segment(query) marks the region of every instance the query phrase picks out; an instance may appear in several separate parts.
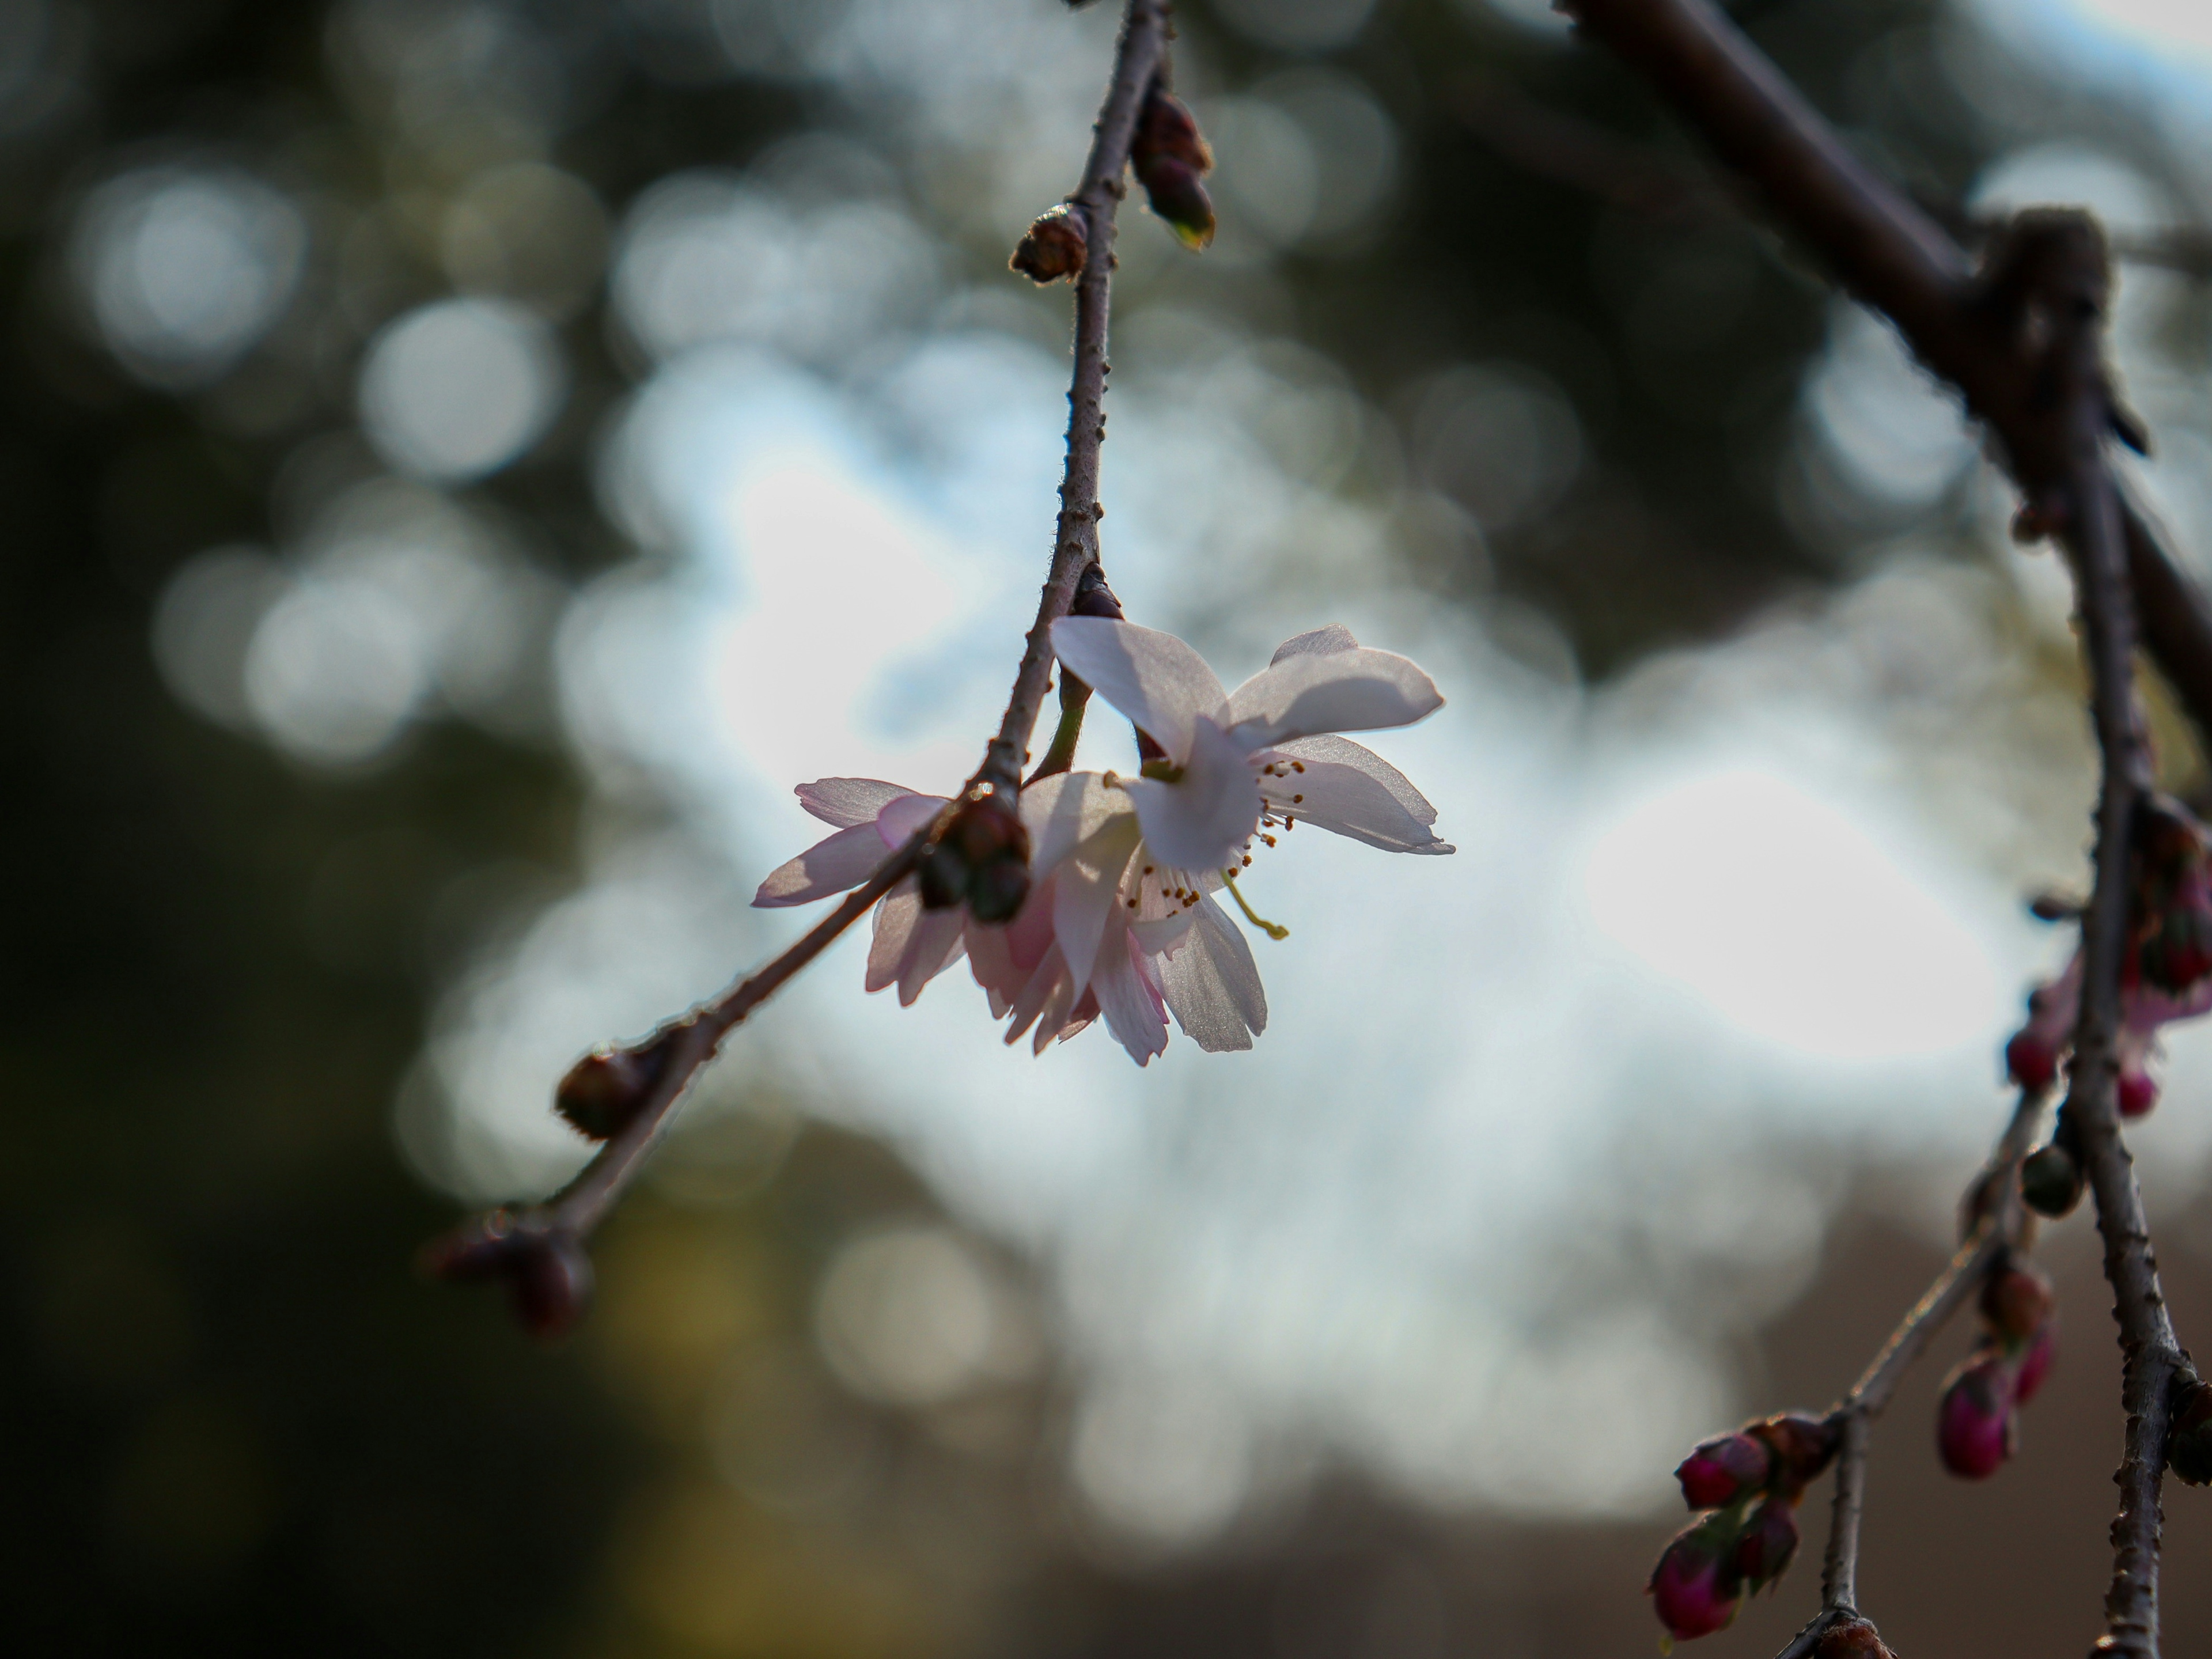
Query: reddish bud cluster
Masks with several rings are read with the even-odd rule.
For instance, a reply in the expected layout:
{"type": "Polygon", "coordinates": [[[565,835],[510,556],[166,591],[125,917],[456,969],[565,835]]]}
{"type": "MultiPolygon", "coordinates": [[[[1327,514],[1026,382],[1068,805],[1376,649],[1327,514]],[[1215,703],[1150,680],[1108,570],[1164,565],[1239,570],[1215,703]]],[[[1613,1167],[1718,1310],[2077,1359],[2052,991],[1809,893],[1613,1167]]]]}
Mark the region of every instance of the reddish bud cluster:
{"type": "Polygon", "coordinates": [[[1087,228],[1084,216],[1063,202],[1036,218],[1010,259],[1010,268],[1041,285],[1065,277],[1072,280],[1081,274],[1087,258],[1087,228]]]}
{"type": "Polygon", "coordinates": [[[1659,1620],[1674,1638],[1686,1639],[1719,1630],[1731,1621],[1742,1597],[1778,1580],[1795,1554],[1800,1539],[1795,1511],[1807,1484],[1825,1470],[1839,1444],[1838,1430],[1830,1421],[1801,1413],[1781,1413],[1699,1443],[1675,1471],[1690,1509],[1706,1511],[1668,1545],[1656,1567],[1649,1588],[1659,1620]]]}
{"type": "Polygon", "coordinates": [[[1180,240],[1194,250],[1206,247],[1212,240],[1215,226],[1214,210],[1201,179],[1212,167],[1212,155],[1188,109],[1156,82],[1149,90],[1132,144],[1131,162],[1154,213],[1167,222],[1180,240]]]}
{"type": "Polygon", "coordinates": [[[2055,1357],[2055,1300],[2050,1281],[2033,1268],[2008,1259],[1988,1277],[1979,1303],[1984,1330],[1973,1352],[1947,1379],[1937,1414],[1937,1449],[1946,1469],[1964,1479],[1980,1480],[1992,1474],[2016,1450],[2019,1439],[2018,1410],[2038,1392],[2055,1357]]]}
{"type": "Polygon", "coordinates": [[[925,908],[945,910],[964,902],[977,922],[1004,924],[1018,912],[1030,886],[1029,836],[1009,795],[987,787],[977,787],[962,802],[948,823],[922,854],[918,871],[921,897],[925,908]]]}

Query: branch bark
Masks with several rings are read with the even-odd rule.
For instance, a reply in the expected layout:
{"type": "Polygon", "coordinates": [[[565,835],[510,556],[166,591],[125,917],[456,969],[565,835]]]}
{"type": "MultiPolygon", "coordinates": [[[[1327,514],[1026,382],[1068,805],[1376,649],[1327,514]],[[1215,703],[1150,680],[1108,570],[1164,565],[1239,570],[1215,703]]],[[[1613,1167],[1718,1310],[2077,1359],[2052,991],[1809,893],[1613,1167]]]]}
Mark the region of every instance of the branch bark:
{"type": "Polygon", "coordinates": [[[619,1125],[585,1169],[556,1196],[518,1212],[498,1209],[474,1218],[426,1249],[425,1263],[442,1278],[500,1278],[508,1285],[522,1317],[541,1334],[556,1334],[581,1313],[591,1280],[583,1244],[664,1136],[688,1089],[727,1034],[910,872],[962,801],[995,793],[1012,800],[1051,673],[1050,624],[1069,612],[1085,571],[1097,562],[1098,485],[1116,211],[1143,100],[1164,64],[1171,0],[1127,0],[1114,64],[1079,186],[1069,201],[1085,217],[1088,257],[1076,284],[1074,352],[1066,454],[1053,556],[1001,726],[960,795],[796,943],[768,965],[637,1043],[602,1051],[584,1063],[623,1066],[619,1125]]]}
{"type": "Polygon", "coordinates": [[[1562,0],[1584,27],[1639,70],[1787,226],[1823,253],[1851,293],[1890,316],[1923,363],[1961,391],[1970,412],[1990,426],[2035,520],[2058,532],[2075,570],[2102,765],[2093,900],[2084,921],[2085,982],[2066,1112],[2075,1113],[2121,1329],[2127,1431],[2106,1627],[2099,1651],[2155,1659],[2159,1504],[2171,1383],[2182,1359],[2160,1293],[2142,1203],[2115,1110],[2113,1051],[2129,896],[2130,828],[2144,774],[2134,706],[2135,595],[2154,596],[2142,638],[2203,731],[2212,731],[2212,614],[2147,518],[2126,503],[2108,465],[2107,438],[2135,434],[2107,384],[2101,352],[2110,264],[2102,233],[2082,214],[2025,214],[2000,233],[1983,271],[1973,273],[1958,244],[1903,196],[1863,167],[1777,69],[1705,0],[1562,0]]]}

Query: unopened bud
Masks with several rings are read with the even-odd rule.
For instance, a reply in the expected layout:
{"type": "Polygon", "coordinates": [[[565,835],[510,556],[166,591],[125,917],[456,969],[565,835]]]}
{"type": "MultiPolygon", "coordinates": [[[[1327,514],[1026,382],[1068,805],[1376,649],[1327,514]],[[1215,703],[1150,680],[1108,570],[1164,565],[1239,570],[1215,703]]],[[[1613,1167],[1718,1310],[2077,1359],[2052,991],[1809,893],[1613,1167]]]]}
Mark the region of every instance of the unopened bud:
{"type": "Polygon", "coordinates": [[[2212,1386],[2201,1382],[2191,1384],[2179,1401],[2167,1440],[2167,1464],[2178,1479],[2194,1486],[2212,1484],[2212,1386]]]}
{"type": "Polygon", "coordinates": [[[1771,1452],[1763,1441],[1741,1432],[1713,1437],[1698,1444],[1674,1471],[1689,1508],[1694,1510],[1721,1509],[1736,1502],[1741,1497],[1765,1488],[1774,1464],[1771,1452]]]}
{"type": "Polygon", "coordinates": [[[2038,1092],[2049,1089],[2057,1079],[2060,1053],[2058,1046],[2031,1028],[2015,1034],[2008,1043],[2004,1053],[2008,1074],[2022,1089],[2038,1092]]]}
{"type": "Polygon", "coordinates": [[[1746,1432],[1761,1440],[1774,1455],[1777,1489],[1791,1497],[1825,1471],[1840,1445],[1840,1428],[1830,1419],[1802,1413],[1781,1413],[1749,1426],[1746,1432]]]}
{"type": "Polygon", "coordinates": [[[1995,1473],[2014,1449],[2018,1430],[2012,1409],[2012,1383],[2000,1357],[1984,1352],[1963,1363],[1948,1379],[1938,1412],[1938,1450],[1945,1468],[1960,1478],[1979,1480],[1995,1473]]]}
{"type": "Polygon", "coordinates": [[[1754,1510],[1731,1556],[1731,1565],[1748,1589],[1754,1591],[1781,1576],[1793,1557],[1799,1541],[1799,1532],[1792,1504],[1776,1498],[1765,1502],[1754,1510]]]}
{"type": "Polygon", "coordinates": [[[1830,1627],[1823,1633],[1814,1650],[1814,1659],[1894,1659],[1893,1654],[1883,1643],[1875,1626],[1866,1620],[1853,1618],[1830,1627]]]}
{"type": "Polygon", "coordinates": [[[2043,1216],[2057,1218],[2069,1213],[2080,1200],[2083,1186],[2083,1176],[2077,1162],[2068,1150],[2054,1142],[2035,1151],[2022,1164],[2021,1172],[2021,1195],[2027,1206],[2043,1216]]]}
{"type": "Polygon", "coordinates": [[[533,1336],[549,1340],[567,1332],[588,1305],[593,1282],[592,1267],[580,1245],[566,1231],[515,1217],[506,1210],[496,1210],[426,1248],[422,1265],[434,1275],[450,1281],[500,1280],[518,1317],[533,1336]]]}
{"type": "Polygon", "coordinates": [[[2017,1361],[2013,1386],[2013,1395],[2016,1407],[2027,1404],[2037,1393],[2056,1359],[2056,1326],[2054,1319],[2045,1323],[2033,1334],[2017,1361]]]}
{"type": "Polygon", "coordinates": [[[1729,1541],[1710,1522],[1686,1529],[1669,1543],[1659,1559],[1647,1588],[1660,1620],[1673,1638],[1687,1640],[1722,1629],[1733,1620],[1742,1589],[1723,1559],[1729,1541]]]}
{"type": "Polygon", "coordinates": [[[2160,1088],[2155,1079],[2146,1071],[2131,1067],[2123,1069],[2119,1073],[2115,1085],[2115,1105],[2119,1116],[2130,1121],[2147,1115],[2155,1105],[2160,1097],[2160,1088]]]}
{"type": "Polygon", "coordinates": [[[1180,159],[1163,155],[1139,172],[1152,211],[1168,223],[1179,240],[1188,248],[1200,251],[1210,244],[1215,233],[1215,215],[1210,198],[1196,170],[1180,159]]]}
{"type": "Polygon", "coordinates": [[[1036,217],[1021,240],[1010,261],[1010,268],[1042,285],[1065,277],[1072,280],[1083,271],[1087,256],[1087,232],[1084,216],[1065,203],[1036,217]]]}
{"type": "Polygon", "coordinates": [[[2012,1347],[2030,1339],[2050,1321],[2055,1306],[2055,1295],[2049,1278],[2031,1267],[2014,1261],[1984,1281],[1980,1299],[1980,1310],[1992,1329],[2012,1347]]]}
{"type": "Polygon", "coordinates": [[[664,1034],[637,1048],[604,1046],[592,1050],[572,1066],[556,1090],[556,1111],[587,1138],[597,1141],[611,1139],[629,1123],[646,1103],[665,1066],[669,1034],[664,1034]]]}
{"type": "Polygon", "coordinates": [[[1178,161],[1199,175],[1212,170],[1213,156],[1188,108],[1156,82],[1148,92],[1132,143],[1131,157],[1140,175],[1147,166],[1162,158],[1178,161]]]}

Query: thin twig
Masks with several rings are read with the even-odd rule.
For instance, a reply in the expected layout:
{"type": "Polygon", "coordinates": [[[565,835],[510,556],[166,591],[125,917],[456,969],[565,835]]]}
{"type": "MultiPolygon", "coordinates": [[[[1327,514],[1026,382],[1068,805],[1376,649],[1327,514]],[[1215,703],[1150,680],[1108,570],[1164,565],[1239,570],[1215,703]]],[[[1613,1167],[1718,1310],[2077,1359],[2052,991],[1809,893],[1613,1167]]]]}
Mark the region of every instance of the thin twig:
{"type": "Polygon", "coordinates": [[[557,1195],[515,1214],[501,1209],[477,1218],[429,1248],[433,1269],[454,1277],[505,1276],[539,1329],[558,1331],[580,1312],[589,1274],[580,1247],[661,1139],[695,1077],[713,1057],[724,1036],[915,869],[922,853],[962,800],[992,793],[1018,794],[1030,737],[1051,676],[1050,624],[1068,613],[1084,572],[1097,560],[1097,496],[1115,215],[1142,100],[1163,67],[1170,0],[1128,0],[1111,76],[1079,187],[1070,200],[1085,219],[1088,257],[1076,289],[1073,368],[1065,472],[1050,568],[1000,727],[961,796],[887,860],[831,913],[774,961],[641,1042],[607,1054],[636,1062],[645,1083],[617,1129],[582,1171],[557,1195]],[[549,1270],[561,1288],[544,1289],[549,1270]]]}

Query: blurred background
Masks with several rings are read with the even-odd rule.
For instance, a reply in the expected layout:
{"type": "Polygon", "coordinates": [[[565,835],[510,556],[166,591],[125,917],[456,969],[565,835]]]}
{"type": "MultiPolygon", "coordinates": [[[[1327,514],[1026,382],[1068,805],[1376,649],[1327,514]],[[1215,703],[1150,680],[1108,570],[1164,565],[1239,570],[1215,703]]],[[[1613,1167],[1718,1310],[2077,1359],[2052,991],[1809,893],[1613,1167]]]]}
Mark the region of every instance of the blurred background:
{"type": "MultiPolygon", "coordinates": [[[[565,1346],[533,1348],[489,1297],[419,1281],[413,1250],[466,1206],[550,1191],[586,1156],[546,1103],[577,1052],[675,1012],[793,937],[800,918],[745,908],[760,876],[816,837],[790,788],[830,774],[949,788],[994,724],[1052,537],[1069,306],[1004,269],[1023,226],[1075,183],[1111,52],[1114,6],[999,0],[0,0],[0,571],[6,1109],[0,1620],[18,1651],[512,1655],[1571,1659],[1653,1650],[1644,1577],[1680,1516],[1668,1472],[1691,1441],[1753,1413],[1833,1399],[1947,1253],[1954,1199],[2006,1111],[1996,1054],[2027,988],[2064,953],[2021,901],[2081,886],[2092,770],[2062,572],[2004,537],[2011,501],[1949,399],[1732,198],[1639,87],[1534,0],[1184,0],[1175,76],[1218,149],[1218,241],[1191,257],[1135,202],[1122,220],[1104,501],[1107,567],[1133,617],[1190,637],[1234,684],[1287,635],[1334,620],[1431,669],[1449,706],[1378,745],[1438,803],[1455,859],[1411,860],[1299,836],[1253,872],[1273,1024],[1254,1053],[1130,1063],[1101,1033],[1035,1059],[1004,1050],[962,969],[906,1010],[862,993],[855,936],[739,1034],[601,1245],[598,1308],[565,1346]]],[[[1869,159],[1960,228],[2029,202],[2088,204],[2126,243],[2117,352],[2158,450],[2140,479],[2190,549],[2212,550],[2212,307],[2205,291],[2212,24],[2179,0],[1746,0],[1738,16],[1869,159]]],[[[2061,1369],[1990,1487],[1936,1471],[1929,1413],[1953,1332],[1879,1434],[1863,1586],[1899,1650],[1967,1659],[2094,1633],[2120,1419],[2093,1237],[2079,1216],[2045,1234],[2068,1322],[2061,1369]]],[[[2212,1322],[2212,1047],[2185,1033],[2137,1147],[2184,1334],[2212,1322]]],[[[2212,1638],[2206,1499],[2170,1492],[2169,1643],[2212,1638]]],[[[1815,1601],[1811,1559],[1704,1652],[1768,1654],[1815,1601]]],[[[2158,702],[2168,783],[2203,784],[2195,744],[2158,702]]],[[[1127,733],[1098,720],[1086,761],[1127,765],[1127,733]]]]}

